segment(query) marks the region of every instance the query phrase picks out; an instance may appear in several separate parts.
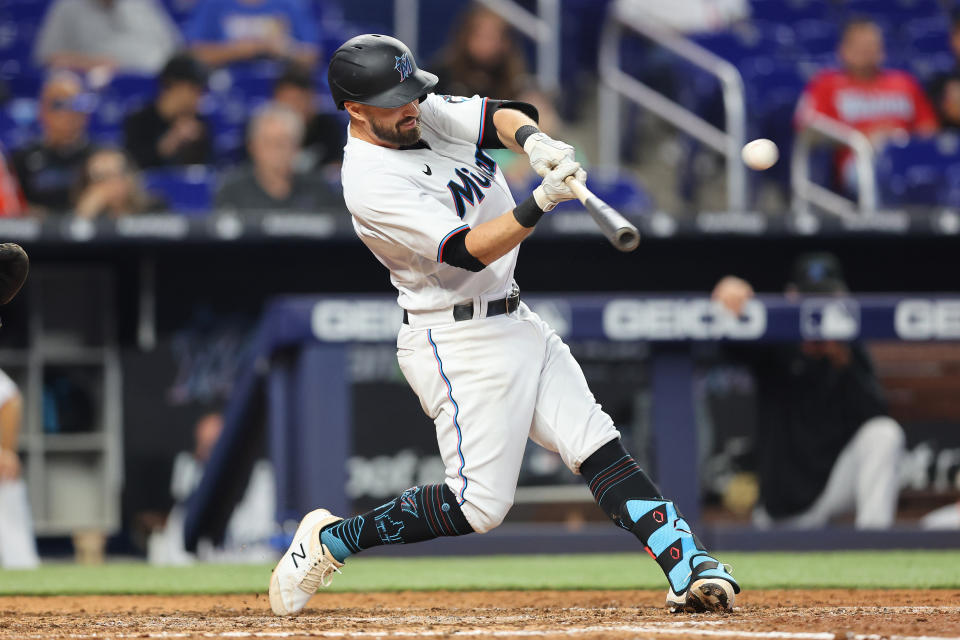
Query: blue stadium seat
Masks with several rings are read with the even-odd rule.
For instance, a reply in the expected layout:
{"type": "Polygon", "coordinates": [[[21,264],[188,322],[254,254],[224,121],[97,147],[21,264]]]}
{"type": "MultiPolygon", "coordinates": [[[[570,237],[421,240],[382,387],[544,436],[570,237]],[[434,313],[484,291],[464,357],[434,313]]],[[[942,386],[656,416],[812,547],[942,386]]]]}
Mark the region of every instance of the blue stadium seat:
{"type": "Polygon", "coordinates": [[[144,185],[148,191],[163,197],[172,211],[189,215],[200,215],[209,213],[212,209],[215,180],[215,174],[210,168],[200,165],[147,170],[143,172],[144,185]]]}
{"type": "Polygon", "coordinates": [[[751,15],[753,19],[775,21],[790,23],[806,19],[824,19],[830,16],[831,10],[830,4],[824,0],[752,0],[751,5],[751,15]]]}
{"type": "Polygon", "coordinates": [[[836,21],[807,19],[795,23],[794,27],[796,47],[799,52],[806,55],[814,55],[834,52],[837,48],[840,35],[840,26],[836,21]]]}
{"type": "Polygon", "coordinates": [[[882,202],[887,206],[906,205],[935,205],[941,203],[945,192],[949,187],[947,180],[948,173],[953,174],[960,170],[960,138],[952,134],[944,134],[930,139],[914,139],[901,143],[890,143],[881,153],[877,161],[878,183],[882,202]]]}
{"type": "MultiPolygon", "coordinates": [[[[601,172],[595,172],[589,176],[588,187],[597,196],[611,206],[629,217],[652,212],[655,205],[652,197],[641,181],[633,174],[624,171],[612,176],[601,172]]],[[[541,178],[533,176],[526,185],[516,184],[512,187],[515,197],[519,200],[525,197],[541,183],[541,178]]],[[[582,209],[582,205],[575,201],[561,203],[554,211],[558,212],[574,212],[582,209]]]]}

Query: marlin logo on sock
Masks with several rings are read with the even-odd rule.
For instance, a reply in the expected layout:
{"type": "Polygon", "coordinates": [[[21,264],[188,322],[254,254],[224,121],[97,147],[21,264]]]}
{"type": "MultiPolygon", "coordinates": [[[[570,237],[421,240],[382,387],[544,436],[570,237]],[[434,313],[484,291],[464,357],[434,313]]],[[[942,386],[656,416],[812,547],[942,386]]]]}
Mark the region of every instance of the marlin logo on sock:
{"type": "Polygon", "coordinates": [[[419,518],[416,497],[419,487],[414,487],[406,490],[402,493],[399,500],[402,511],[411,515],[414,517],[419,518]]]}
{"type": "Polygon", "coordinates": [[[395,68],[400,74],[400,82],[402,82],[413,73],[413,66],[407,54],[405,53],[400,56],[395,56],[395,68]]]}

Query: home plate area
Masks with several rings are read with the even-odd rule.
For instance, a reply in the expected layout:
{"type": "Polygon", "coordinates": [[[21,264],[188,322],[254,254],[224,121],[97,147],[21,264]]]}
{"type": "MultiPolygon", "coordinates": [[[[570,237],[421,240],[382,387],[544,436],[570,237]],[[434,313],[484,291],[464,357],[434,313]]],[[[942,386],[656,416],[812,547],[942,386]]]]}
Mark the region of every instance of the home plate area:
{"type": "Polygon", "coordinates": [[[21,597],[0,597],[0,639],[204,638],[379,638],[402,637],[581,638],[775,638],[805,640],[892,638],[916,640],[923,638],[960,638],[960,590],[773,590],[745,592],[732,614],[671,615],[662,609],[662,591],[529,591],[353,593],[320,593],[299,617],[274,618],[265,595],[21,597]]]}

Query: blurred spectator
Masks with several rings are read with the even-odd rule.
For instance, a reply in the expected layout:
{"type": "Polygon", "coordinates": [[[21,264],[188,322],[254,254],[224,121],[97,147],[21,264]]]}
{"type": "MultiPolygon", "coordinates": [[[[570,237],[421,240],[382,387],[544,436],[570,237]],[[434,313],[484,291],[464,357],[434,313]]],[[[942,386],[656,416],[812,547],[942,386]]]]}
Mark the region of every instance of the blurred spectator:
{"type": "Polygon", "coordinates": [[[217,194],[216,202],[217,208],[238,211],[313,211],[319,208],[342,207],[342,197],[334,192],[322,179],[315,175],[296,173],[295,162],[304,132],[303,122],[297,113],[284,105],[269,103],[259,109],[252,120],[248,134],[248,149],[252,165],[237,171],[227,178],[217,194]]]}
{"type": "MultiPolygon", "coordinates": [[[[869,356],[861,344],[811,339],[800,344],[753,346],[729,346],[729,353],[752,368],[758,401],[757,454],[761,505],[755,510],[755,523],[761,527],[774,523],[806,528],[826,525],[832,518],[854,510],[857,528],[887,528],[894,522],[899,486],[899,465],[906,441],[900,425],[887,415],[887,406],[869,356]]],[[[787,287],[788,297],[806,293],[826,297],[843,295],[847,291],[837,259],[828,253],[803,256],[795,263],[793,283],[787,287]]],[[[749,283],[730,275],[722,279],[713,290],[713,298],[737,315],[755,294],[749,283]]],[[[825,308],[822,324],[847,321],[842,308],[837,308],[831,321],[825,308]]]]}
{"type": "Polygon", "coordinates": [[[463,13],[451,34],[450,40],[438,59],[426,68],[439,77],[436,93],[469,97],[475,95],[500,99],[519,99],[527,82],[525,59],[509,24],[500,16],[484,6],[474,4],[463,13]]]}
{"type": "Polygon", "coordinates": [[[198,114],[199,103],[205,92],[207,83],[207,72],[204,66],[187,53],[181,53],[170,59],[159,75],[159,92],[154,102],[129,115],[124,123],[126,149],[137,164],[143,169],[167,165],[208,164],[212,161],[212,145],[208,124],[198,114]]]}
{"type": "Polygon", "coordinates": [[[15,176],[7,166],[5,150],[0,145],[0,217],[22,216],[26,211],[26,202],[15,176]]]}
{"type": "Polygon", "coordinates": [[[341,163],[343,155],[343,148],[346,142],[346,127],[337,116],[327,113],[318,113],[316,106],[316,94],[314,81],[308,69],[296,63],[290,63],[284,70],[274,85],[273,99],[276,103],[285,105],[298,113],[306,124],[300,155],[297,162],[297,168],[301,170],[312,170],[324,165],[341,163]]]}
{"type": "Polygon", "coordinates": [[[0,371],[0,567],[7,569],[36,567],[39,562],[36,549],[31,515],[19,457],[17,453],[17,446],[22,419],[22,400],[18,388],[5,372],[0,371]]]}
{"type": "MultiPolygon", "coordinates": [[[[929,135],[935,132],[938,125],[936,115],[918,82],[907,72],[882,68],[885,57],[883,37],[878,25],[869,19],[857,19],[848,23],[842,33],[838,53],[843,69],[823,71],[812,79],[801,98],[797,112],[797,124],[802,128],[817,116],[825,116],[848,125],[864,133],[878,149],[892,136],[929,135]]],[[[838,151],[836,167],[840,183],[852,192],[856,192],[856,178],[852,153],[848,148],[838,151]]]]}
{"type": "Polygon", "coordinates": [[[960,12],[953,19],[950,37],[950,46],[955,57],[955,65],[953,69],[945,73],[937,75],[930,84],[930,90],[929,94],[940,119],[941,126],[947,129],[960,130],[960,12]]]}
{"type": "Polygon", "coordinates": [[[83,86],[78,76],[68,71],[59,71],[50,76],[42,88],[39,106],[39,118],[42,130],[42,138],[15,151],[12,157],[12,164],[28,204],[34,212],[65,211],[70,207],[70,193],[79,173],[92,149],[87,137],[88,115],[92,108],[92,97],[83,92],[83,86]]]}
{"type": "Polygon", "coordinates": [[[166,205],[145,192],[136,169],[132,162],[121,149],[104,148],[93,152],[88,158],[76,189],[74,212],[77,217],[90,219],[103,215],[113,218],[119,218],[127,215],[162,210],[166,205]]]}
{"type": "MultiPolygon", "coordinates": [[[[197,421],[194,431],[194,450],[179,452],[174,460],[170,488],[175,504],[168,516],[165,528],[152,534],[148,542],[148,561],[152,564],[168,565],[189,564],[194,558],[184,549],[183,530],[185,515],[185,504],[201,481],[204,471],[223,429],[223,416],[216,411],[204,415],[197,421]]],[[[260,460],[255,463],[242,499],[234,509],[227,526],[223,548],[216,552],[220,559],[242,560],[249,559],[259,561],[274,554],[266,548],[268,539],[278,530],[275,523],[276,485],[272,465],[266,460],[260,460]]]]}
{"type": "Polygon", "coordinates": [[[200,0],[185,30],[188,41],[197,57],[209,65],[218,66],[262,58],[292,59],[310,68],[316,64],[318,56],[319,30],[309,6],[304,0],[200,0]]]}
{"type": "Polygon", "coordinates": [[[154,0],[56,0],[48,10],[37,38],[35,56],[38,61],[45,65],[85,70],[101,67],[149,73],[156,73],[176,49],[180,41],[179,31],[165,10],[154,0]]]}

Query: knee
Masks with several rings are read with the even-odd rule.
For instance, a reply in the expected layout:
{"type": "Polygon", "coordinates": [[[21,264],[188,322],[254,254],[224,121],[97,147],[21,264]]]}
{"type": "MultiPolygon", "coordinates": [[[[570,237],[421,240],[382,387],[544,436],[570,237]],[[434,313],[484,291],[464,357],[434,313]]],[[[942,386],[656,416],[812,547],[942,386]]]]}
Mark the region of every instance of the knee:
{"type": "Polygon", "coordinates": [[[495,503],[489,502],[484,504],[467,501],[461,507],[465,517],[473,529],[477,533],[485,533],[499,526],[503,521],[512,506],[512,501],[500,502],[495,503]]]}
{"type": "Polygon", "coordinates": [[[884,451],[897,454],[905,449],[906,440],[902,427],[892,418],[885,416],[878,416],[866,422],[862,428],[862,436],[864,440],[870,443],[872,449],[876,451],[884,451]]]}

